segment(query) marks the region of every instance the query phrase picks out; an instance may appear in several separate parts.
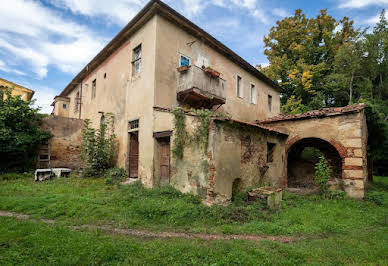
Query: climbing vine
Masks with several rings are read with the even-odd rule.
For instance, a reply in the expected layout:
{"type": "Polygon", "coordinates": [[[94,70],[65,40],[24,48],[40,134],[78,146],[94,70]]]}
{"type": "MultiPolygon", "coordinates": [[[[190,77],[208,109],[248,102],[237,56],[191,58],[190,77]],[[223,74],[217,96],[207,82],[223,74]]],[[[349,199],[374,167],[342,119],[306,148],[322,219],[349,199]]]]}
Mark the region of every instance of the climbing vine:
{"type": "Polygon", "coordinates": [[[204,109],[191,109],[192,112],[199,116],[200,122],[199,126],[198,126],[193,139],[202,147],[204,152],[206,152],[208,146],[209,128],[211,121],[212,118],[215,114],[215,112],[210,110],[204,109]]]}
{"type": "Polygon", "coordinates": [[[174,121],[175,127],[174,125],[175,132],[175,136],[174,143],[172,151],[174,156],[178,159],[183,159],[184,147],[186,141],[187,133],[185,129],[186,126],[185,121],[185,117],[184,110],[181,108],[177,108],[173,111],[174,117],[174,121]]]}
{"type": "Polygon", "coordinates": [[[185,110],[182,108],[177,108],[171,112],[174,114],[174,121],[175,135],[173,149],[173,154],[176,158],[181,159],[183,158],[184,150],[184,146],[190,142],[194,142],[198,144],[203,150],[206,153],[208,145],[209,132],[209,128],[212,118],[216,116],[220,118],[227,118],[227,116],[223,114],[210,110],[206,109],[192,109],[186,110],[192,113],[199,117],[199,124],[195,132],[191,135],[186,131],[185,116],[185,110]]]}

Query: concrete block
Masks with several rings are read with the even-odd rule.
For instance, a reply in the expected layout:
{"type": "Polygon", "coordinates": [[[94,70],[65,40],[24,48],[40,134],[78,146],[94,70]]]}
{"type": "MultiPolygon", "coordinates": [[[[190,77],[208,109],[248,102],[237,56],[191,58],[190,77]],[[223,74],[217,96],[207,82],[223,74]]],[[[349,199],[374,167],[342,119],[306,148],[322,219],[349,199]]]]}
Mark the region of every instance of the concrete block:
{"type": "Polygon", "coordinates": [[[248,193],[248,200],[252,201],[256,201],[258,199],[266,199],[267,201],[267,206],[271,209],[279,209],[281,208],[282,194],[282,189],[280,188],[266,187],[263,187],[255,189],[248,193]]]}

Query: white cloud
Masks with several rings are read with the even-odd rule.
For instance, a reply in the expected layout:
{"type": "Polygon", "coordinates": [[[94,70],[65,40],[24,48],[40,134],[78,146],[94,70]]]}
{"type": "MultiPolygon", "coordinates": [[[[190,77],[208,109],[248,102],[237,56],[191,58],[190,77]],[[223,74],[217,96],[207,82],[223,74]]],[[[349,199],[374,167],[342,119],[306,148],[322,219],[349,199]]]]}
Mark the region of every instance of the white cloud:
{"type": "MultiPolygon", "coordinates": [[[[374,16],[369,18],[364,21],[364,24],[368,25],[372,25],[378,23],[380,20],[380,14],[378,14],[374,16]]],[[[386,12],[385,17],[388,21],[388,15],[386,12]]]]}
{"type": "Polygon", "coordinates": [[[103,18],[107,18],[113,23],[119,25],[124,25],[128,23],[136,14],[149,0],[116,0],[112,1],[102,0],[83,0],[85,1],[77,0],[51,0],[52,3],[58,7],[62,8],[67,9],[74,13],[92,17],[103,16],[103,18]]]}
{"type": "Polygon", "coordinates": [[[388,6],[388,0],[343,0],[341,4],[338,6],[341,8],[361,8],[372,5],[379,6],[388,6]]]}
{"type": "Polygon", "coordinates": [[[7,8],[0,9],[0,53],[7,59],[18,62],[24,67],[29,67],[31,71],[35,73],[36,77],[40,79],[46,77],[49,65],[52,65],[64,72],[75,73],[102,48],[106,41],[95,34],[86,27],[65,19],[59,14],[52,10],[47,8],[39,3],[28,0],[3,0],[2,2],[7,8]]]}
{"type": "Polygon", "coordinates": [[[272,14],[276,15],[274,16],[283,17],[288,17],[292,15],[286,10],[282,8],[275,8],[271,10],[272,14]]]}
{"type": "Polygon", "coordinates": [[[39,107],[41,108],[40,113],[50,114],[51,113],[53,108],[51,105],[53,101],[53,100],[56,95],[53,89],[45,87],[41,87],[37,86],[39,87],[29,87],[36,91],[35,92],[33,99],[35,99],[34,107],[39,107]]]}

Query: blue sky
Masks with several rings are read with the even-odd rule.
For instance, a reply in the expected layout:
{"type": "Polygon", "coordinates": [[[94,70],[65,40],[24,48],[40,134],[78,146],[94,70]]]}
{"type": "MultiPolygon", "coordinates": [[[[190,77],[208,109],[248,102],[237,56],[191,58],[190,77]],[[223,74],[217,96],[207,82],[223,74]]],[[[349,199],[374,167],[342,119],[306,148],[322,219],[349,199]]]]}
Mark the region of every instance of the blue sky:
{"type": "MultiPolygon", "coordinates": [[[[93,58],[149,0],[31,0],[1,0],[0,15],[0,77],[10,80],[35,90],[36,104],[42,107],[42,112],[51,113],[50,105],[53,99],[82,68],[86,64],[93,58]]],[[[163,0],[168,4],[225,44],[253,65],[268,63],[264,54],[263,36],[267,35],[271,26],[275,25],[276,21],[293,14],[295,9],[300,8],[310,17],[317,15],[320,9],[328,9],[328,13],[338,19],[347,16],[355,20],[357,27],[373,26],[383,8],[388,9],[388,0],[247,0],[163,0]]]]}

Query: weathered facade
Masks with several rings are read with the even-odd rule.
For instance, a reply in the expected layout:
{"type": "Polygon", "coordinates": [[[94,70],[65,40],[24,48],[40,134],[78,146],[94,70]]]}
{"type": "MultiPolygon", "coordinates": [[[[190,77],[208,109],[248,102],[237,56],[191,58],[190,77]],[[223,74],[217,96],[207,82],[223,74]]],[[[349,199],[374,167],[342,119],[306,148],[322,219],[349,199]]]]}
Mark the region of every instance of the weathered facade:
{"type": "Polygon", "coordinates": [[[34,94],[34,91],[12,82],[4,79],[2,78],[0,78],[0,90],[12,90],[11,94],[15,96],[20,96],[23,100],[27,101],[31,100],[34,94]]]}
{"type": "Polygon", "coordinates": [[[38,160],[41,164],[39,167],[44,168],[61,168],[65,167],[73,169],[78,169],[82,167],[83,163],[81,159],[81,142],[82,140],[81,133],[83,126],[83,121],[78,119],[55,116],[50,116],[43,119],[42,129],[50,131],[53,135],[49,142],[49,145],[44,147],[50,150],[48,152],[41,148],[38,160]]]}
{"type": "MultiPolygon", "coordinates": [[[[228,48],[194,24],[160,1],[152,0],[69,84],[54,101],[53,115],[77,119],[90,119],[93,125],[97,126],[103,121],[105,113],[113,113],[115,117],[115,132],[119,141],[118,166],[126,168],[130,177],[141,179],[144,184],[150,187],[158,185],[171,184],[183,191],[201,195],[211,202],[226,202],[231,199],[235,189],[258,185],[285,186],[284,177],[287,173],[286,143],[287,135],[281,130],[276,130],[253,123],[257,120],[263,121],[280,114],[280,87],[228,48]],[[205,150],[198,148],[198,144],[187,142],[182,158],[173,158],[172,153],[176,138],[176,130],[173,111],[176,107],[216,110],[228,119],[213,118],[208,130],[208,145],[205,150]]],[[[186,131],[193,135],[200,125],[200,117],[192,112],[185,112],[186,131]]]]}
{"type": "Polygon", "coordinates": [[[363,198],[364,194],[364,188],[367,181],[368,174],[367,161],[367,145],[368,135],[365,114],[365,106],[364,104],[350,106],[337,108],[329,108],[310,112],[298,115],[282,115],[260,122],[260,124],[269,125],[288,134],[286,145],[287,166],[283,181],[283,187],[298,185],[295,179],[303,179],[310,174],[302,171],[314,171],[313,166],[304,164],[303,167],[296,165],[301,162],[300,155],[304,148],[309,147],[313,147],[318,149],[323,152],[330,163],[336,179],[332,184],[338,187],[342,186],[349,196],[356,198],[363,198]]]}

